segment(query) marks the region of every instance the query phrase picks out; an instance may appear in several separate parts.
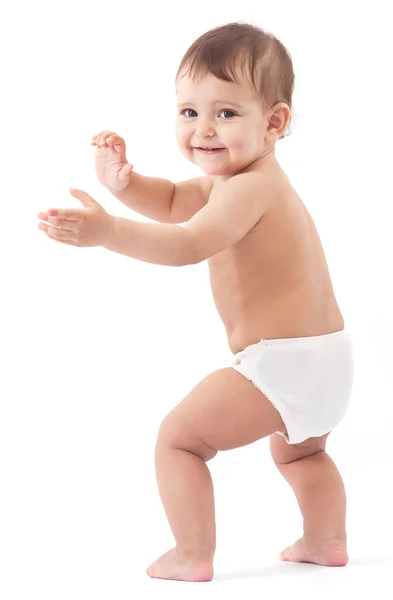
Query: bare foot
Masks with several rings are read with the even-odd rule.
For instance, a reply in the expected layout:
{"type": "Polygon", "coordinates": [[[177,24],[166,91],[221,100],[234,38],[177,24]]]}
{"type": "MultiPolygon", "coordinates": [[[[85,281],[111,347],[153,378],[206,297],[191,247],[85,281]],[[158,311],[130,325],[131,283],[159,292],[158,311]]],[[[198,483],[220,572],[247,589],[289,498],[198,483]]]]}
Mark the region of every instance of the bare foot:
{"type": "Polygon", "coordinates": [[[297,542],[280,553],[280,561],[301,562],[314,563],[319,565],[328,566],[345,566],[348,561],[348,556],[345,542],[341,540],[330,540],[314,546],[306,545],[305,539],[301,538],[297,542]]]}
{"type": "Polygon", "coordinates": [[[169,579],[182,581],[199,582],[211,581],[213,578],[213,564],[194,559],[185,560],[180,558],[175,548],[163,555],[149,566],[146,572],[150,577],[154,578],[169,579]]]}

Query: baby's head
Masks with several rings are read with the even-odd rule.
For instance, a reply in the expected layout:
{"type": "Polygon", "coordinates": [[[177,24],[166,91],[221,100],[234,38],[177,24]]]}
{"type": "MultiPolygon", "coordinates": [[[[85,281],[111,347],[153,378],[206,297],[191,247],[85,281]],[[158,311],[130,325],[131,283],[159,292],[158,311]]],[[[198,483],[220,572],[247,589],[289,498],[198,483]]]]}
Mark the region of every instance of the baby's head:
{"type": "Polygon", "coordinates": [[[182,152],[187,159],[197,164],[207,174],[226,178],[243,170],[267,154],[271,155],[276,141],[285,137],[285,132],[291,120],[294,75],[291,56],[281,42],[271,34],[253,25],[238,23],[231,23],[213,29],[200,36],[189,48],[181,61],[176,77],[176,88],[178,107],[176,130],[177,141],[182,152]],[[200,148],[212,148],[217,150],[204,151],[200,148]]]}

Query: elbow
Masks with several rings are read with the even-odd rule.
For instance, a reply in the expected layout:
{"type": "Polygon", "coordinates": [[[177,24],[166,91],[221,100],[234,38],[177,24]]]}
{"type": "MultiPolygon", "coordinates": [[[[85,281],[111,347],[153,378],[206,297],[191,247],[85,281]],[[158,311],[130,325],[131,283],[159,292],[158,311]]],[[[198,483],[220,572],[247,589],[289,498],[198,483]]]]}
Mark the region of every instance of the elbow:
{"type": "Polygon", "coordinates": [[[194,265],[203,262],[204,258],[202,258],[194,256],[185,264],[190,265],[194,265]]]}
{"type": "Polygon", "coordinates": [[[177,264],[177,266],[183,266],[194,265],[199,263],[203,261],[204,259],[199,256],[195,251],[190,251],[180,257],[180,259],[177,264]]]}

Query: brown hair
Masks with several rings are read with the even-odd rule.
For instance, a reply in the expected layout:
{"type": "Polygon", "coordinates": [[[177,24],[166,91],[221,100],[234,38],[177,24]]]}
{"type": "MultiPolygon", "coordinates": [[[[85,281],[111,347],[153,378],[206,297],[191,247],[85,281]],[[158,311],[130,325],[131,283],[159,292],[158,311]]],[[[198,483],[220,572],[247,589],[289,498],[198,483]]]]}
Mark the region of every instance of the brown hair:
{"type": "MultiPolygon", "coordinates": [[[[264,107],[272,108],[277,102],[285,102],[293,113],[292,98],[295,80],[291,56],[286,48],[274,35],[256,26],[240,22],[235,22],[214,28],[201,35],[189,48],[182,59],[176,75],[176,81],[184,69],[182,76],[189,74],[194,80],[209,73],[222,80],[240,83],[236,73],[236,68],[240,65],[242,72],[248,79],[257,94],[261,99],[264,107]]],[[[284,133],[280,139],[286,137],[284,133]]]]}

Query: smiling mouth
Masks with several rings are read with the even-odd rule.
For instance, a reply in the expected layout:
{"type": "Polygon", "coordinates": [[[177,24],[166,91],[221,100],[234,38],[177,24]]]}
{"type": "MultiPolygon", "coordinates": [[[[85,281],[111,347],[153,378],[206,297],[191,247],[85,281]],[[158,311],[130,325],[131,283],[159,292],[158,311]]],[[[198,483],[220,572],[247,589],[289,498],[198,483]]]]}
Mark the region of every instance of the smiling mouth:
{"type": "Polygon", "coordinates": [[[224,148],[212,148],[196,147],[195,149],[202,152],[207,153],[213,153],[218,152],[222,150],[224,150],[224,148]]]}

